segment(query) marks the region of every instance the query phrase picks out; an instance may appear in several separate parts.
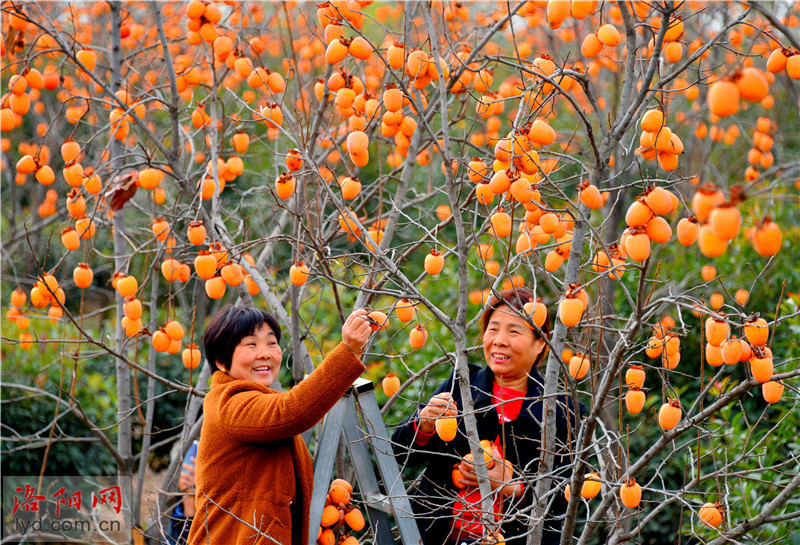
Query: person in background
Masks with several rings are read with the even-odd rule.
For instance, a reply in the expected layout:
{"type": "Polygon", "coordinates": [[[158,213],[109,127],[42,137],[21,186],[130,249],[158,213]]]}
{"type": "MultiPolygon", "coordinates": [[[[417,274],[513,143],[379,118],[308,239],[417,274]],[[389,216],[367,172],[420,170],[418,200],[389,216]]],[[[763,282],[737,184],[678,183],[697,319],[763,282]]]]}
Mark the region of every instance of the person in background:
{"type": "Polygon", "coordinates": [[[170,527],[167,538],[170,545],[186,545],[190,528],[195,512],[195,470],[198,441],[194,441],[185,455],[179,480],[179,490],[183,494],[182,498],[173,510],[170,527]]]}
{"type": "MultiPolygon", "coordinates": [[[[484,528],[479,514],[482,509],[477,475],[473,466],[463,418],[457,418],[458,426],[454,439],[445,442],[436,432],[436,419],[445,416],[462,416],[463,404],[459,388],[454,375],[440,385],[428,402],[395,430],[392,438],[398,463],[425,467],[411,503],[425,545],[455,544],[476,542],[500,529],[507,545],[520,545],[525,543],[533,491],[532,477],[536,476],[541,456],[541,435],[544,380],[538,369],[546,354],[546,344],[522,316],[525,303],[533,299],[533,294],[524,287],[502,291],[492,299],[483,317],[482,343],[485,366],[469,365],[470,381],[478,433],[486,452],[491,454],[494,464],[488,471],[493,497],[494,518],[492,528],[484,528]]],[[[569,477],[569,454],[572,450],[577,424],[574,407],[565,396],[559,396],[557,410],[557,436],[555,444],[555,485],[569,477]]],[[[567,507],[560,492],[546,518],[542,545],[557,545],[560,541],[560,519],[567,507]]],[[[549,316],[541,328],[549,336],[549,316]]]]}
{"type": "Polygon", "coordinates": [[[270,388],[278,376],[282,358],[280,326],[272,315],[254,307],[225,307],[212,318],[204,336],[205,357],[212,368],[212,383],[203,405],[204,418],[197,454],[196,510],[188,540],[189,545],[212,544],[308,544],[310,508],[313,482],[313,463],[300,434],[314,426],[333,406],[365,369],[359,358],[373,329],[364,309],[355,310],[346,320],[342,328],[342,341],[308,377],[289,391],[280,393],[270,388]]]}

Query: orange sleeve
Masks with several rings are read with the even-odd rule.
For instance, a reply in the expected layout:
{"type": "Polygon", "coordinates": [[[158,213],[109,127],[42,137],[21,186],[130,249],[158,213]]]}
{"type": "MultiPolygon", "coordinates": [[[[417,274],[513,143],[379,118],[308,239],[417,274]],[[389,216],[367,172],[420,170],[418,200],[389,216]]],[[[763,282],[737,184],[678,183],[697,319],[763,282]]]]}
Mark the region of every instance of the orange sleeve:
{"type": "Polygon", "coordinates": [[[281,393],[267,393],[252,389],[247,381],[236,381],[224,387],[216,406],[217,416],[225,430],[233,437],[243,442],[262,442],[282,440],[298,435],[314,426],[336,403],[366,368],[347,346],[340,343],[325,359],[321,365],[305,379],[289,391],[281,393]]]}

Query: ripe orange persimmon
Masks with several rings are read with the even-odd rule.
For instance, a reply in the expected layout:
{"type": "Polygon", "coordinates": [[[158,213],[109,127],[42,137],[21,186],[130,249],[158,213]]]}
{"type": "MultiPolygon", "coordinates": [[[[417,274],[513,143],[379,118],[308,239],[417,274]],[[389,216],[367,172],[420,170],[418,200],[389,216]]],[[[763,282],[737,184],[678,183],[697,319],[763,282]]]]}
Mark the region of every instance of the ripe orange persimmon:
{"type": "Polygon", "coordinates": [[[587,179],[579,188],[581,202],[590,209],[600,209],[603,205],[603,199],[598,188],[596,186],[589,184],[587,179]]]}
{"type": "Polygon", "coordinates": [[[542,215],[539,220],[539,225],[544,233],[549,234],[555,234],[559,227],[559,219],[556,214],[551,212],[547,212],[542,215]]]}
{"type": "Polygon", "coordinates": [[[353,491],[353,487],[351,483],[344,479],[339,478],[332,480],[330,487],[336,486],[340,486],[344,488],[349,492],[352,493],[353,491]]]}
{"type": "Polygon", "coordinates": [[[328,505],[324,507],[321,520],[321,526],[328,528],[333,526],[339,522],[340,518],[339,510],[337,506],[333,505],[328,505]]]}
{"type": "Polygon", "coordinates": [[[742,98],[751,102],[759,102],[765,98],[769,92],[769,84],[763,74],[758,68],[752,67],[747,67],[742,70],[741,76],[735,82],[738,87],[742,98]]]}
{"type": "Polygon", "coordinates": [[[698,510],[698,515],[705,526],[717,528],[723,522],[723,513],[719,504],[710,503],[706,503],[698,510]]]}
{"type": "Polygon", "coordinates": [[[748,318],[744,326],[745,335],[751,346],[764,346],[768,340],[769,334],[768,324],[765,319],[759,317],[754,315],[748,318]]]}
{"type": "Polygon", "coordinates": [[[27,299],[27,295],[24,290],[17,288],[11,293],[10,300],[10,304],[14,307],[23,307],[26,303],[27,299]]]}
{"type": "Polygon", "coordinates": [[[664,113],[659,109],[652,110],[648,110],[641,119],[641,126],[644,131],[651,133],[657,133],[664,125],[664,113]]]}
{"type": "Polygon", "coordinates": [[[125,332],[126,336],[133,337],[137,335],[141,330],[143,325],[141,319],[135,320],[130,320],[127,316],[123,316],[121,320],[121,324],[125,332]]]}
{"type": "Polygon", "coordinates": [[[201,245],[205,243],[207,235],[207,233],[202,221],[203,220],[199,220],[190,223],[187,232],[187,237],[188,241],[194,245],[201,245]]]}
{"type": "Polygon", "coordinates": [[[200,365],[202,357],[201,352],[196,344],[191,343],[183,350],[182,355],[182,361],[186,368],[191,369],[196,369],[200,365]]]}
{"type": "Polygon", "coordinates": [[[716,236],[713,232],[709,224],[705,224],[700,227],[697,240],[698,246],[702,254],[710,258],[718,257],[725,253],[728,243],[727,241],[716,236]]]}
{"type": "Polygon", "coordinates": [[[755,351],[750,361],[750,368],[754,379],[762,384],[770,381],[772,377],[774,369],[773,361],[772,357],[762,351],[755,351]]]}
{"type": "MultiPolygon", "coordinates": [[[[365,520],[361,511],[358,508],[354,507],[345,513],[344,518],[345,523],[354,531],[361,531],[365,526],[365,520]]],[[[345,540],[343,545],[351,545],[348,539],[356,539],[351,536],[345,540]]],[[[358,543],[357,540],[355,545],[358,543]]]]}
{"type": "Polygon", "coordinates": [[[516,243],[514,246],[514,252],[518,254],[527,254],[536,247],[536,242],[531,236],[527,229],[520,233],[516,243]]]}
{"type": "Polygon", "coordinates": [[[360,180],[356,177],[352,177],[348,176],[343,179],[340,186],[342,193],[342,198],[346,200],[352,200],[356,198],[360,192],[362,187],[360,180]]]}
{"type": "Polygon", "coordinates": [[[386,328],[388,324],[388,318],[386,314],[378,310],[374,310],[370,312],[369,311],[368,316],[374,323],[371,324],[371,329],[374,331],[378,331],[382,330],[386,328]]]}
{"type": "Polygon", "coordinates": [[[417,49],[410,51],[406,61],[406,73],[413,79],[421,77],[427,73],[428,67],[430,60],[428,56],[424,51],[417,49]]]}
{"type": "Polygon", "coordinates": [[[426,342],[428,337],[428,333],[426,329],[421,325],[417,325],[409,334],[409,338],[410,344],[412,348],[417,349],[422,348],[426,342]]]}
{"type": "Polygon", "coordinates": [[[80,49],[76,54],[76,59],[81,63],[82,63],[86,70],[91,71],[94,69],[97,60],[95,52],[89,49],[80,49]]]}
{"type": "MultiPolygon", "coordinates": [[[[317,545],[336,545],[337,542],[336,537],[331,528],[326,528],[321,531],[319,536],[317,539],[317,545]]],[[[337,521],[338,519],[338,508],[337,510],[337,521]]]]}
{"type": "Polygon", "coordinates": [[[278,197],[284,200],[289,199],[294,192],[296,185],[295,178],[290,174],[282,172],[275,181],[275,190],[278,197]]]}
{"type": "Polygon", "coordinates": [[[152,226],[152,230],[154,235],[158,241],[165,241],[167,237],[170,232],[170,227],[168,222],[163,218],[157,218],[153,220],[152,226]]]}
{"type": "Polygon", "coordinates": [[[503,208],[500,208],[500,210],[491,216],[491,223],[492,229],[495,235],[500,238],[506,237],[511,233],[512,227],[512,218],[505,212],[503,208]]]}
{"type": "Polygon", "coordinates": [[[243,154],[247,152],[249,145],[249,135],[244,132],[238,132],[231,137],[231,145],[233,146],[237,153],[243,154]]]}
{"type": "Polygon", "coordinates": [[[569,366],[569,375],[578,380],[582,379],[587,373],[590,368],[590,362],[587,356],[580,354],[576,354],[570,359],[569,366]]]}
{"type": "Polygon", "coordinates": [[[621,40],[621,36],[618,29],[613,25],[609,23],[606,23],[599,28],[597,32],[597,36],[599,40],[604,46],[611,47],[617,46],[621,40]]]}
{"type": "Polygon", "coordinates": [[[73,280],[76,286],[82,289],[88,288],[92,284],[93,278],[93,271],[87,263],[79,263],[73,271],[73,280]]]}
{"type": "Polygon", "coordinates": [[[34,336],[30,333],[26,332],[21,332],[19,336],[19,341],[20,341],[19,345],[22,350],[27,350],[31,348],[33,344],[34,336]]]}
{"type": "Polygon", "coordinates": [[[694,216],[689,216],[691,217],[681,219],[678,224],[677,229],[677,236],[680,243],[685,246],[690,246],[696,241],[699,233],[700,227],[694,216]]]}
{"type": "Polygon", "coordinates": [[[242,268],[238,263],[229,262],[220,269],[220,275],[225,280],[226,284],[232,287],[239,286],[244,280],[244,274],[242,268]]]}
{"type": "Polygon", "coordinates": [[[644,226],[649,221],[653,214],[653,211],[644,203],[642,197],[633,202],[629,207],[626,213],[625,219],[629,228],[636,228],[644,226]]]}
{"type": "Polygon", "coordinates": [[[170,338],[162,328],[153,333],[151,341],[154,349],[158,352],[166,352],[169,347],[170,342],[170,338]]]}
{"type": "Polygon", "coordinates": [[[771,404],[778,403],[781,399],[784,392],[784,384],[778,381],[769,381],[762,384],[762,395],[765,401],[771,404]]]}
{"type": "Polygon", "coordinates": [[[645,377],[645,373],[642,366],[636,365],[631,365],[629,369],[626,372],[625,379],[626,385],[631,386],[635,386],[639,388],[643,388],[645,377]]]}
{"type": "Polygon", "coordinates": [[[166,258],[162,263],[160,268],[163,276],[169,283],[178,279],[180,275],[181,263],[173,258],[166,258]]]}
{"type": "Polygon", "coordinates": [[[432,249],[430,253],[425,257],[424,266],[426,272],[431,275],[438,275],[442,271],[444,264],[444,257],[442,252],[435,249],[432,249]]]}
{"type": "Polygon", "coordinates": [[[724,340],[720,346],[722,359],[726,365],[734,365],[738,363],[743,349],[742,343],[734,337],[724,340]]]}
{"type": "Polygon", "coordinates": [[[564,324],[568,327],[572,327],[579,323],[585,309],[584,303],[574,295],[567,294],[563,300],[559,303],[559,317],[564,324]]]}
{"type": "Polygon", "coordinates": [[[138,282],[136,278],[132,275],[124,276],[117,281],[116,289],[123,298],[131,296],[135,294],[138,289],[138,282]]]}
{"type": "Polygon", "coordinates": [[[474,183],[478,183],[482,181],[486,176],[488,172],[488,167],[484,161],[476,157],[471,160],[468,164],[467,174],[469,179],[474,183]]]}
{"type": "Polygon", "coordinates": [[[585,499],[591,499],[597,496],[602,487],[601,476],[595,472],[591,472],[586,475],[580,494],[585,499]]]}
{"type": "Polygon", "coordinates": [[[294,263],[290,268],[289,276],[291,283],[297,286],[304,285],[308,279],[309,275],[309,269],[302,259],[294,263]]]}
{"type": "Polygon", "coordinates": [[[63,141],[61,148],[61,156],[65,163],[70,163],[73,161],[77,160],[81,152],[81,148],[79,144],[70,138],[63,141]]]}
{"type": "Polygon", "coordinates": [[[448,416],[441,416],[435,420],[435,427],[437,435],[445,442],[449,442],[456,438],[458,427],[458,422],[456,418],[448,416]]]}
{"type": "Polygon", "coordinates": [[[555,142],[557,136],[555,130],[546,122],[540,119],[535,119],[532,124],[527,135],[531,142],[540,145],[549,145],[555,142]]]}
{"type": "Polygon", "coordinates": [[[405,61],[404,58],[405,54],[404,47],[404,43],[394,42],[393,45],[390,45],[387,50],[387,60],[391,68],[398,69],[402,67],[405,61]]]}
{"type": "Polygon", "coordinates": [[[388,397],[394,396],[396,392],[400,390],[401,383],[400,379],[393,373],[389,373],[382,379],[381,384],[384,394],[388,397]]]}
{"type": "Polygon", "coordinates": [[[205,290],[208,296],[213,299],[219,299],[223,297],[226,291],[227,284],[225,282],[223,278],[219,276],[214,277],[210,278],[205,281],[205,290]]]}
{"type": "Polygon", "coordinates": [[[451,479],[453,483],[457,488],[462,489],[467,486],[460,481],[464,478],[463,474],[460,470],[458,464],[455,464],[453,470],[451,474],[451,479]]]}
{"type": "Polygon", "coordinates": [[[705,352],[706,361],[713,367],[720,367],[724,362],[721,347],[712,345],[710,343],[706,343],[705,352]]]}
{"type": "Polygon", "coordinates": [[[540,328],[543,326],[547,319],[547,307],[540,301],[530,301],[525,304],[523,308],[526,314],[530,316],[533,323],[540,328]]]}
{"type": "Polygon", "coordinates": [[[143,310],[142,304],[140,300],[133,297],[127,297],[123,306],[123,311],[126,316],[131,319],[134,320],[141,318],[143,310]]]}
{"type": "Polygon", "coordinates": [[[288,149],[285,161],[287,167],[290,172],[295,172],[301,169],[303,165],[303,161],[300,150],[292,148],[294,149],[288,149]]]}
{"type": "Polygon", "coordinates": [[[631,414],[637,414],[641,412],[644,406],[646,398],[644,393],[638,386],[632,386],[626,394],[625,399],[626,407],[631,414]]]}
{"type": "Polygon", "coordinates": [[[620,497],[623,504],[630,509],[634,509],[638,507],[641,501],[642,493],[641,487],[634,478],[629,478],[620,488],[620,497]]]}
{"type": "Polygon", "coordinates": [[[184,338],[185,332],[183,327],[177,320],[172,320],[165,323],[164,328],[165,333],[173,340],[180,340],[184,338]]]}
{"type": "Polygon", "coordinates": [[[62,243],[67,251],[72,251],[76,250],[80,248],[80,237],[78,233],[74,227],[69,226],[62,231],[61,235],[61,239],[62,243]]]}
{"type": "Polygon", "coordinates": [[[788,50],[784,50],[779,47],[772,51],[767,60],[766,68],[770,72],[774,74],[782,72],[786,68],[787,60],[787,54],[788,50]]]}
{"type": "Polygon", "coordinates": [[[631,259],[638,262],[642,262],[648,259],[651,253],[651,248],[650,239],[646,233],[640,229],[631,233],[631,235],[627,237],[625,244],[625,248],[628,255],[631,259]]]}
{"type": "Polygon", "coordinates": [[[571,10],[571,0],[549,0],[546,5],[546,18],[548,26],[552,29],[556,29],[560,28],[563,22],[569,17],[571,10]]]}
{"type": "Polygon", "coordinates": [[[724,340],[730,335],[730,327],[725,321],[709,317],[705,323],[705,333],[708,343],[718,348],[724,340]]]}
{"type": "Polygon", "coordinates": [[[782,236],[781,231],[777,224],[767,217],[755,229],[752,236],[752,241],[755,251],[763,257],[770,257],[776,254],[780,250],[782,243],[782,236]]]}
{"type": "Polygon", "coordinates": [[[217,267],[217,262],[216,257],[206,250],[201,250],[195,259],[194,263],[196,272],[201,279],[208,280],[214,277],[217,267]]]}
{"type": "Polygon", "coordinates": [[[388,112],[396,112],[402,110],[403,104],[403,92],[393,84],[388,84],[383,94],[383,103],[388,112]]]}
{"type": "Polygon", "coordinates": [[[712,210],[709,219],[711,229],[715,236],[723,240],[730,241],[738,235],[741,226],[742,220],[741,214],[738,208],[732,204],[720,205],[712,210]]]}
{"type": "Polygon", "coordinates": [[[476,191],[477,201],[481,204],[488,206],[492,203],[495,197],[495,193],[491,190],[491,184],[488,182],[479,182],[476,187],[476,191]]]}
{"type": "Polygon", "coordinates": [[[581,46],[581,54],[588,59],[592,59],[599,55],[603,48],[603,44],[600,40],[597,35],[589,32],[583,40],[581,46]]]}
{"type": "Polygon", "coordinates": [[[670,430],[676,427],[680,421],[682,415],[680,402],[677,399],[669,398],[667,402],[662,405],[658,414],[658,421],[660,426],[665,430],[670,430]]]}
{"type": "Polygon", "coordinates": [[[329,490],[329,494],[331,501],[333,505],[346,504],[350,502],[351,498],[351,491],[339,484],[331,485],[329,490]]]}
{"type": "Polygon", "coordinates": [[[739,87],[731,81],[722,80],[718,80],[710,86],[707,99],[711,113],[719,117],[727,117],[738,112],[739,108],[740,92],[739,87]]]}

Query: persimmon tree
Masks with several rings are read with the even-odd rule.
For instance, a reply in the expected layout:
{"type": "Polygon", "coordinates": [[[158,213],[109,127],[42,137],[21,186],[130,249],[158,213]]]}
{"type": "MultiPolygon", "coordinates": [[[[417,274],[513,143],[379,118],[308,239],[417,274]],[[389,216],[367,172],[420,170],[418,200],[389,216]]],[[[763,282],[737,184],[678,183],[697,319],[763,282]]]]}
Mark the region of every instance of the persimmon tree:
{"type": "MultiPolygon", "coordinates": [[[[146,523],[139,501],[148,454],[162,442],[179,441],[182,454],[200,432],[199,410],[209,377],[199,343],[207,317],[224,303],[261,305],[277,316],[287,338],[288,385],[300,381],[336,342],[335,332],[352,307],[370,307],[380,325],[366,356],[374,380],[386,374],[384,416],[390,428],[430,395],[429,383],[455,372],[465,404],[453,419],[463,419],[479,477],[486,531],[495,531],[492,495],[475,422],[467,372],[482,310],[493,292],[525,285],[537,295],[524,316],[538,333],[548,314],[554,325],[543,364],[545,416],[539,471],[514,470],[534,492],[527,541],[537,544],[554,498],[571,489],[561,543],[674,542],[676,532],[709,543],[782,540],[797,519],[798,457],[769,455],[795,443],[781,428],[797,421],[797,352],[789,325],[797,322],[796,275],[777,283],[774,272],[792,270],[800,157],[798,8],[797,3],[555,0],[492,3],[335,1],[315,4],[191,0],[184,2],[3,3],[1,127],[4,224],[3,301],[8,301],[2,356],[23,361],[2,378],[4,398],[46,396],[56,416],[42,431],[16,435],[17,448],[44,449],[40,471],[45,472],[50,445],[75,440],[56,426],[63,413],[73,413],[116,462],[119,475],[138,476],[127,513],[137,527],[146,523]],[[116,390],[116,416],[99,421],[84,409],[75,390],[87,368],[100,358],[116,390]],[[555,444],[555,400],[563,393],[588,407],[569,446],[555,444]],[[174,437],[153,442],[155,413],[168,396],[182,396],[185,414],[174,437]],[[60,382],[21,373],[42,355],[61,364],[60,382]],[[553,457],[568,448],[572,478],[554,478],[553,457]]],[[[169,465],[163,489],[175,491],[181,455],[169,465]]],[[[157,525],[175,499],[165,492],[154,510],[157,525]]],[[[340,455],[338,472],[350,471],[340,455]]]]}

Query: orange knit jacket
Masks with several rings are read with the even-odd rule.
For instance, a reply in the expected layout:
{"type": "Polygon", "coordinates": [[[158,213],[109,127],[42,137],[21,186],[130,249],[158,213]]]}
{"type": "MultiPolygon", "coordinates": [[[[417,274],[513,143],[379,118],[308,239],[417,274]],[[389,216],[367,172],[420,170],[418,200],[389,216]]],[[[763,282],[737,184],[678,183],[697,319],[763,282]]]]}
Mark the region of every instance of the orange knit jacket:
{"type": "Polygon", "coordinates": [[[188,540],[189,545],[266,544],[307,545],[313,480],[313,465],[310,455],[300,434],[314,426],[333,406],[366,368],[345,344],[339,344],[312,374],[288,392],[280,393],[251,381],[235,379],[221,372],[213,373],[211,388],[204,401],[204,420],[197,454],[196,477],[196,512],[188,540]]]}

